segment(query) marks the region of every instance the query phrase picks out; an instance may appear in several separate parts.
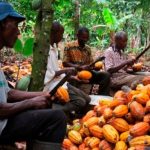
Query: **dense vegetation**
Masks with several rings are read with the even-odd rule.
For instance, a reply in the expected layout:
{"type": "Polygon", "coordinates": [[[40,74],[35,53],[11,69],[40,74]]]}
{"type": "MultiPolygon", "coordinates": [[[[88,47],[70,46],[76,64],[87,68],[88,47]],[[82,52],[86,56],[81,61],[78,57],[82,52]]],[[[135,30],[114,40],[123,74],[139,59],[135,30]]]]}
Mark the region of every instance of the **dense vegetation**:
{"type": "MultiPolygon", "coordinates": [[[[90,29],[91,33],[90,45],[98,47],[102,49],[107,46],[108,46],[110,33],[111,31],[115,31],[122,30],[127,31],[130,40],[129,41],[130,46],[134,51],[135,49],[145,45],[150,39],[150,13],[149,15],[150,7],[150,2],[146,0],[89,0],[78,0],[79,4],[79,21],[80,26],[86,26],[90,29]]],[[[60,21],[65,27],[65,39],[74,38],[74,34],[75,28],[74,26],[76,9],[75,8],[75,4],[76,0],[55,0],[54,9],[55,13],[54,15],[54,19],[60,21]]],[[[28,0],[10,0],[16,8],[19,11],[27,17],[26,25],[24,29],[24,36],[31,35],[33,34],[33,30],[36,14],[36,12],[32,10],[31,5],[28,0]]]]}

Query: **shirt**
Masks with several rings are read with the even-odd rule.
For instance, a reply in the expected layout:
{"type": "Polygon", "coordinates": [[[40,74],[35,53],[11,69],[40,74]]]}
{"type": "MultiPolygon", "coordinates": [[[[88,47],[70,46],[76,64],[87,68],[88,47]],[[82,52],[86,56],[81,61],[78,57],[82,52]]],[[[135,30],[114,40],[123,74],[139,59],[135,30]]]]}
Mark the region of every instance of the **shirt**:
{"type": "MultiPolygon", "coordinates": [[[[9,88],[5,77],[3,72],[1,68],[1,63],[0,66],[0,103],[7,103],[8,92],[10,91],[10,88],[9,88]]],[[[1,134],[3,130],[7,123],[7,119],[2,119],[4,120],[0,120],[0,134],[1,134]]]]}
{"type": "Polygon", "coordinates": [[[64,49],[64,53],[63,62],[67,62],[77,64],[83,65],[87,65],[91,63],[93,61],[91,53],[91,50],[89,46],[85,45],[85,47],[83,48],[80,47],[78,43],[78,41],[75,41],[67,43],[64,49]]]}
{"type": "MultiPolygon", "coordinates": [[[[107,70],[113,67],[116,67],[123,63],[123,62],[127,60],[127,55],[125,55],[125,52],[124,54],[122,50],[120,54],[117,50],[116,50],[111,47],[110,47],[107,49],[106,50],[104,54],[105,56],[105,69],[107,70]]],[[[122,69],[121,69],[117,72],[126,72],[122,69]]]]}
{"type": "MultiPolygon", "coordinates": [[[[54,47],[50,46],[49,55],[48,57],[47,68],[44,81],[45,88],[44,86],[44,91],[51,91],[58,83],[65,75],[66,74],[62,74],[56,77],[55,76],[55,72],[60,70],[58,60],[58,50],[56,44],[54,44],[54,47]]],[[[66,83],[63,86],[66,88],[67,88],[66,83]]]]}

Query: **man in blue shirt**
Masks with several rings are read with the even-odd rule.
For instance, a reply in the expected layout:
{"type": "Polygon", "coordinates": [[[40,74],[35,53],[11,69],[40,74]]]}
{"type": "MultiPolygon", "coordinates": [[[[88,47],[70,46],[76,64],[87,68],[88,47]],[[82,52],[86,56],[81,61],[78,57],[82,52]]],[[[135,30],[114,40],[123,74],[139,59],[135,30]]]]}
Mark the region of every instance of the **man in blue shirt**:
{"type": "MultiPolygon", "coordinates": [[[[54,110],[48,109],[49,105],[48,101],[52,99],[49,94],[45,92],[24,92],[10,89],[7,84],[4,74],[0,66],[0,144],[11,144],[17,141],[27,141],[27,143],[31,143],[27,149],[31,150],[37,149],[37,147],[42,150],[49,150],[47,149],[56,150],[61,150],[61,143],[65,135],[66,127],[66,120],[65,116],[63,112],[59,110],[54,110]]],[[[16,12],[10,4],[6,2],[0,2],[0,50],[5,46],[11,48],[12,48],[17,38],[20,33],[18,27],[18,23],[26,19],[16,12]]]]}

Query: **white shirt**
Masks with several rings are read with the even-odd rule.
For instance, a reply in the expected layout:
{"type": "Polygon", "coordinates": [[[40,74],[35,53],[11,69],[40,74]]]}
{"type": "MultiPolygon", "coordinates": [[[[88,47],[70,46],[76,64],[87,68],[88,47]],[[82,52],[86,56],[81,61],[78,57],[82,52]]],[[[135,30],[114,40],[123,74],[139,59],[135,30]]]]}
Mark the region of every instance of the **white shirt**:
{"type": "MultiPolygon", "coordinates": [[[[58,62],[58,49],[55,43],[54,46],[55,47],[50,46],[49,55],[48,57],[47,68],[44,81],[45,88],[44,86],[44,91],[51,91],[57,84],[65,75],[66,74],[62,74],[56,77],[55,76],[55,72],[60,70],[58,62]]],[[[63,86],[65,87],[63,88],[67,88],[66,84],[67,84],[66,82],[63,86]]]]}

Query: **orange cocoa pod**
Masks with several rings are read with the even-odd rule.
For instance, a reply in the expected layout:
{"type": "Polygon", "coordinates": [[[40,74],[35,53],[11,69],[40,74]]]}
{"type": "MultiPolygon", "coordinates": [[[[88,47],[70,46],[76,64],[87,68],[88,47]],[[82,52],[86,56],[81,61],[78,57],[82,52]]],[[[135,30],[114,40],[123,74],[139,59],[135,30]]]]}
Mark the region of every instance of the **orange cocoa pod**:
{"type": "Polygon", "coordinates": [[[109,106],[111,102],[111,100],[107,99],[106,99],[100,99],[99,102],[100,107],[101,106],[106,106],[104,105],[109,106]]]}
{"type": "Polygon", "coordinates": [[[89,136],[90,134],[89,128],[85,126],[83,126],[84,134],[85,136],[89,136]]]}
{"type": "Polygon", "coordinates": [[[146,85],[150,84],[150,76],[145,76],[147,77],[144,77],[142,81],[144,85],[146,85]]]}
{"type": "Polygon", "coordinates": [[[110,108],[106,108],[103,113],[103,115],[106,120],[112,117],[112,110],[110,108]]]}
{"type": "Polygon", "coordinates": [[[92,73],[86,70],[81,70],[83,71],[78,72],[77,76],[79,77],[77,78],[84,80],[88,80],[92,77],[92,73]]]}
{"type": "Polygon", "coordinates": [[[133,100],[134,100],[141,104],[145,105],[149,99],[149,96],[145,93],[140,93],[138,94],[133,96],[132,99],[133,100]]]}
{"type": "Polygon", "coordinates": [[[65,88],[61,86],[61,87],[58,88],[56,93],[56,97],[61,101],[66,103],[66,102],[70,101],[69,94],[67,90],[66,88],[65,90],[65,88]]]}
{"type": "Polygon", "coordinates": [[[139,94],[141,92],[134,90],[132,90],[127,93],[128,102],[130,102],[131,101],[133,96],[139,94]]]}
{"type": "Polygon", "coordinates": [[[72,145],[69,150],[78,150],[78,147],[74,145],[72,145]]]}
{"type": "Polygon", "coordinates": [[[83,150],[85,147],[85,143],[83,143],[79,145],[79,150],[83,150]]]}
{"type": "Polygon", "coordinates": [[[106,105],[102,106],[99,106],[97,109],[97,116],[101,116],[104,112],[105,109],[109,107],[106,105]]]}
{"type": "Polygon", "coordinates": [[[106,124],[106,121],[104,117],[105,116],[101,116],[100,118],[99,116],[99,120],[98,124],[100,127],[104,127],[102,126],[106,124]]]}
{"type": "Polygon", "coordinates": [[[89,129],[90,132],[94,137],[101,138],[103,137],[103,133],[102,128],[101,129],[98,125],[94,125],[95,126],[91,126],[89,129]]]}
{"type": "Polygon", "coordinates": [[[126,93],[120,90],[121,91],[117,91],[114,96],[115,99],[122,98],[127,98],[127,97],[126,93]]]}
{"type": "Polygon", "coordinates": [[[113,150],[127,150],[127,146],[125,142],[123,141],[118,141],[115,146],[115,149],[113,150]]]}
{"type": "Polygon", "coordinates": [[[127,105],[120,105],[116,107],[113,111],[113,115],[116,117],[121,117],[125,116],[128,112],[128,108],[127,105]]]}
{"type": "Polygon", "coordinates": [[[95,125],[97,125],[99,121],[99,118],[97,117],[93,117],[89,118],[85,123],[84,121],[83,126],[88,127],[95,125]]]}
{"type": "Polygon", "coordinates": [[[146,86],[147,94],[148,94],[150,98],[150,84],[149,84],[147,85],[146,86]]]}
{"type": "Polygon", "coordinates": [[[86,147],[82,150],[92,150],[88,147],[86,147]]]}
{"type": "Polygon", "coordinates": [[[124,132],[129,130],[129,125],[124,119],[120,118],[115,118],[113,119],[109,122],[111,126],[112,125],[117,131],[121,132],[124,132]]]}
{"type": "Polygon", "coordinates": [[[150,100],[148,101],[147,101],[145,109],[145,113],[149,113],[150,111],[150,100]]]}
{"type": "Polygon", "coordinates": [[[82,142],[82,138],[80,133],[74,130],[72,130],[68,132],[68,138],[75,144],[81,144],[82,142]]]}
{"type": "Polygon", "coordinates": [[[90,112],[89,110],[83,118],[82,117],[82,122],[84,122],[88,120],[90,118],[96,116],[96,112],[92,110],[90,110],[90,112]]]}
{"type": "Polygon", "coordinates": [[[146,134],[149,130],[149,124],[145,122],[141,122],[137,123],[131,127],[130,131],[130,135],[134,137],[145,135],[146,135],[146,134]]]}
{"type": "Polygon", "coordinates": [[[106,141],[107,140],[102,140],[99,145],[99,150],[112,150],[112,148],[111,144],[106,141]]]}
{"type": "Polygon", "coordinates": [[[129,143],[130,147],[134,147],[139,145],[148,146],[150,145],[150,136],[149,135],[145,135],[143,136],[139,136],[134,138],[129,141],[129,143]]]}
{"type": "Polygon", "coordinates": [[[129,106],[131,114],[133,117],[134,118],[138,120],[142,120],[144,116],[145,112],[144,107],[139,103],[135,101],[134,101],[130,103],[129,106]]]}
{"type": "Polygon", "coordinates": [[[150,148],[149,146],[145,146],[139,145],[137,146],[135,146],[135,150],[149,150],[150,148]]]}
{"type": "Polygon", "coordinates": [[[79,132],[82,137],[85,137],[84,130],[84,128],[82,126],[81,129],[80,128],[79,132]]]}
{"type": "Polygon", "coordinates": [[[110,104],[109,107],[113,109],[114,108],[117,106],[122,105],[120,104],[124,104],[124,102],[118,99],[113,99],[110,104]]]}
{"type": "Polygon", "coordinates": [[[89,141],[91,137],[89,137],[89,136],[85,138],[84,141],[86,148],[88,145],[88,141],[89,141]]]}
{"type": "Polygon", "coordinates": [[[64,139],[62,145],[62,147],[66,149],[70,149],[70,147],[74,144],[70,141],[72,140],[67,139],[64,139]]]}
{"type": "Polygon", "coordinates": [[[99,147],[94,147],[96,148],[92,148],[92,150],[99,150],[99,147]]]}
{"type": "Polygon", "coordinates": [[[99,145],[100,141],[100,139],[95,137],[91,137],[88,141],[88,146],[91,148],[97,147],[99,145]]]}
{"type": "Polygon", "coordinates": [[[143,121],[149,123],[150,123],[150,114],[146,114],[148,115],[145,115],[143,121]]]}
{"type": "Polygon", "coordinates": [[[111,143],[117,143],[115,142],[119,141],[119,134],[117,130],[112,126],[108,124],[107,124],[103,126],[103,134],[106,140],[111,143]]]}
{"type": "Polygon", "coordinates": [[[126,142],[128,138],[129,134],[130,136],[129,131],[127,131],[120,134],[120,141],[122,141],[126,142]]]}

